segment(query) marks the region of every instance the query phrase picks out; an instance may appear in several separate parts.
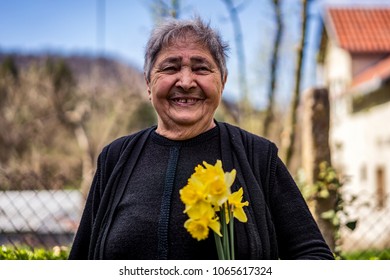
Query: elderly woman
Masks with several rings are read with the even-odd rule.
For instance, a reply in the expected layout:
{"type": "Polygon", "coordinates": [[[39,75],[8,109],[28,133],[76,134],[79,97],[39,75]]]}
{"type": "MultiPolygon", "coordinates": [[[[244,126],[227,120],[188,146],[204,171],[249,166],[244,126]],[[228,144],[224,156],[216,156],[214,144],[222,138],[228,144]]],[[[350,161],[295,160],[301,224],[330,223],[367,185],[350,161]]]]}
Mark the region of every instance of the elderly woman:
{"type": "Polygon", "coordinates": [[[216,32],[199,19],[185,21],[171,20],[156,27],[152,33],[146,48],[144,71],[149,98],[158,116],[158,125],[116,140],[104,148],[98,159],[97,169],[70,255],[70,259],[217,259],[217,253],[213,236],[201,241],[192,238],[183,226],[187,218],[179,192],[194,171],[194,167],[205,161],[212,164],[221,159],[225,170],[237,170],[237,177],[231,189],[243,188],[245,200],[250,204],[244,209],[248,218],[248,223],[235,223],[235,250],[237,259],[332,259],[333,257],[291,176],[277,155],[277,149],[273,143],[234,126],[214,120],[214,114],[221,101],[221,97],[227,77],[226,60],[227,46],[216,32]]]}

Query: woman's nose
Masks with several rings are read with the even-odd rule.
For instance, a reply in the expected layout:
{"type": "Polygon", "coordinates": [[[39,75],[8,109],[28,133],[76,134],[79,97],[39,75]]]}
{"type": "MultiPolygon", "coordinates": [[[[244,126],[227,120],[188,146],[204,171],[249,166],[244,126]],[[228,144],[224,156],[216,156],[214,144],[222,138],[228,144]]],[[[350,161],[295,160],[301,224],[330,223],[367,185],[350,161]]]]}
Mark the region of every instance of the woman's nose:
{"type": "Polygon", "coordinates": [[[178,74],[178,79],[176,83],[176,86],[180,87],[185,90],[187,91],[197,86],[192,72],[191,69],[185,68],[183,68],[178,74]]]}

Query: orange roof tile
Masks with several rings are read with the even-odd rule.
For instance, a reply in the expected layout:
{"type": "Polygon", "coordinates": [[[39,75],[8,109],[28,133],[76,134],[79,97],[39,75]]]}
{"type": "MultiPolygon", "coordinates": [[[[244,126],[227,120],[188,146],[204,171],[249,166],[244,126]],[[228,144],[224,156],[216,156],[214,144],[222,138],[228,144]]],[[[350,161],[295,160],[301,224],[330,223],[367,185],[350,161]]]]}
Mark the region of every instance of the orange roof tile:
{"type": "Polygon", "coordinates": [[[390,52],[390,8],[344,8],[328,8],[328,17],[332,34],[334,35],[339,46],[351,52],[357,52],[361,53],[368,52],[390,52]]]}
{"type": "Polygon", "coordinates": [[[352,82],[352,87],[355,87],[369,81],[373,79],[378,78],[381,80],[389,79],[390,75],[390,55],[389,57],[381,61],[355,77],[352,82]]]}

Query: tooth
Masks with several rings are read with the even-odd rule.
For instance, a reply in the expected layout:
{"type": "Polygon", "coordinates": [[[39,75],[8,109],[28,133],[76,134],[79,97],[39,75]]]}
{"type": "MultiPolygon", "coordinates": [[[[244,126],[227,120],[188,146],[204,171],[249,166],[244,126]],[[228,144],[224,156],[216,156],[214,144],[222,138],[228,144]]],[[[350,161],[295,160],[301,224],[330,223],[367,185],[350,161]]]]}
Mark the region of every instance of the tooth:
{"type": "Polygon", "coordinates": [[[176,101],[174,102],[181,103],[193,103],[197,102],[197,99],[193,98],[187,98],[189,99],[185,98],[178,98],[174,100],[176,101]]]}

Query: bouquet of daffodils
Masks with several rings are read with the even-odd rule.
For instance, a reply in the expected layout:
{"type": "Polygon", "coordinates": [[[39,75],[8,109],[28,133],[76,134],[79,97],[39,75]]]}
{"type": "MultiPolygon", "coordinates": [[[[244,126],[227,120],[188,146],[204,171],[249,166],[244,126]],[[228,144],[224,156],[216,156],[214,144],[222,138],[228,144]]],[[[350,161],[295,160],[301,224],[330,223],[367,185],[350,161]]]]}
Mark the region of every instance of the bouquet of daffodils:
{"type": "Polygon", "coordinates": [[[231,193],[231,188],[236,176],[236,170],[234,169],[230,172],[223,172],[222,163],[219,159],[214,166],[205,162],[195,168],[195,171],[188,180],[187,185],[180,190],[180,197],[185,206],[184,214],[186,212],[189,218],[185,223],[184,226],[191,235],[191,236],[199,241],[207,238],[209,234],[209,229],[213,230],[219,259],[227,260],[228,259],[234,259],[234,218],[236,218],[241,222],[247,222],[247,217],[242,207],[249,205],[249,202],[242,202],[243,194],[242,187],[237,192],[231,193]]]}

